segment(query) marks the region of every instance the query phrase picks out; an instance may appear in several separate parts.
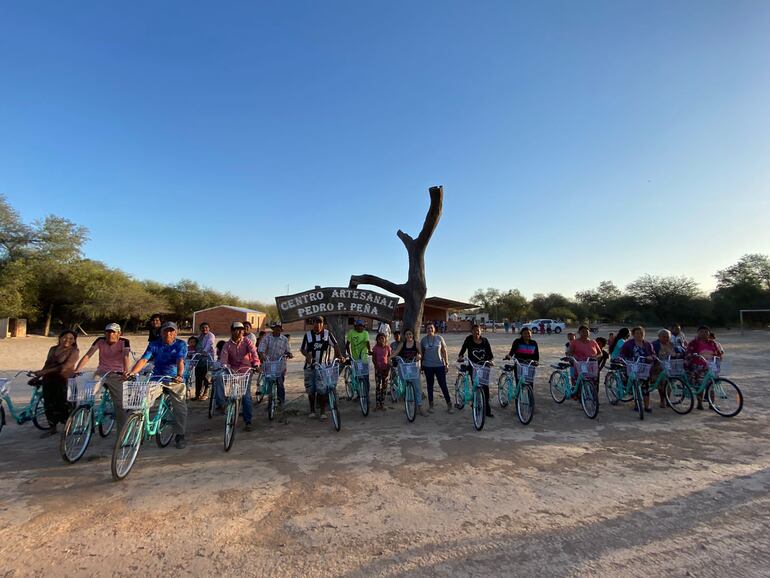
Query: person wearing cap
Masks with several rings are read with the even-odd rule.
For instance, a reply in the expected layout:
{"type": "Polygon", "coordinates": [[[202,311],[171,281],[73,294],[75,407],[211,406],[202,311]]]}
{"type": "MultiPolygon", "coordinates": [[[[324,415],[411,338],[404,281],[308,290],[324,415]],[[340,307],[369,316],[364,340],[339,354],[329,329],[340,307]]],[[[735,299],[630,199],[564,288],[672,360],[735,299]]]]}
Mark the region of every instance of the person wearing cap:
{"type": "MultiPolygon", "coordinates": [[[[231,325],[231,339],[224,345],[219,358],[221,365],[228,368],[234,373],[244,373],[253,368],[259,367],[259,357],[254,343],[244,337],[244,323],[234,321],[231,325]]],[[[214,402],[218,411],[224,411],[224,387],[223,372],[218,372],[214,378],[214,402]]],[[[252,400],[249,386],[242,398],[242,406],[245,431],[250,431],[253,413],[252,400]]]]}
{"type": "Polygon", "coordinates": [[[75,373],[80,372],[88,363],[93,354],[99,353],[99,361],[96,372],[96,376],[107,376],[103,384],[109,391],[115,412],[115,417],[118,433],[125,422],[126,416],[122,406],[123,389],[122,385],[130,366],[130,345],[129,340],[121,336],[121,326],[116,323],[109,323],[105,328],[103,336],[97,338],[75,367],[75,373]]]}
{"type": "MultiPolygon", "coordinates": [[[[293,357],[288,339],[282,333],[282,325],[280,321],[271,324],[272,333],[266,335],[261,339],[258,350],[261,361],[279,361],[285,356],[289,358],[293,357]]],[[[283,406],[285,399],[285,369],[283,374],[277,381],[277,390],[279,403],[283,406]]]]}
{"type": "Polygon", "coordinates": [[[322,384],[318,382],[314,364],[328,361],[331,347],[334,351],[335,357],[340,360],[341,356],[336,338],[324,327],[324,318],[320,316],[313,319],[313,328],[304,335],[300,351],[305,356],[304,375],[304,384],[308,397],[310,409],[308,417],[316,417],[316,401],[318,401],[320,419],[326,419],[325,409],[327,398],[325,391],[321,391],[322,384]]]}
{"type": "Polygon", "coordinates": [[[164,322],[161,327],[161,339],[157,341],[151,341],[142,357],[137,361],[129,372],[129,376],[136,376],[149,361],[153,361],[154,365],[151,378],[164,381],[164,390],[169,394],[174,418],[174,427],[176,446],[179,450],[186,446],[185,435],[187,416],[186,393],[186,387],[183,381],[184,365],[188,350],[187,345],[183,340],[177,339],[177,325],[172,322],[164,322]]]}
{"type": "MultiPolygon", "coordinates": [[[[346,339],[345,350],[350,359],[358,361],[368,361],[368,357],[372,355],[371,345],[369,339],[369,333],[365,329],[365,325],[364,321],[360,319],[356,319],[354,323],[354,328],[348,331],[346,335],[346,339]]],[[[364,386],[368,392],[370,386],[368,376],[366,376],[364,386]]]]}

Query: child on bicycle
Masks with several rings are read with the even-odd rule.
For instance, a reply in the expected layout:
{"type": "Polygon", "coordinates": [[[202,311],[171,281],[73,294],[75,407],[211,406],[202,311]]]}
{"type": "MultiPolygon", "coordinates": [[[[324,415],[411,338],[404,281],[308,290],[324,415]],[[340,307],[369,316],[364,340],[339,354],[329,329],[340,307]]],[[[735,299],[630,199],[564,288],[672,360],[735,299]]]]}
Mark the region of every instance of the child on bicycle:
{"type": "Polygon", "coordinates": [[[392,354],[391,348],[387,343],[387,336],[383,333],[378,333],[375,346],[372,349],[372,356],[375,370],[376,390],[376,410],[384,410],[384,403],[390,368],[390,358],[392,354]]]}

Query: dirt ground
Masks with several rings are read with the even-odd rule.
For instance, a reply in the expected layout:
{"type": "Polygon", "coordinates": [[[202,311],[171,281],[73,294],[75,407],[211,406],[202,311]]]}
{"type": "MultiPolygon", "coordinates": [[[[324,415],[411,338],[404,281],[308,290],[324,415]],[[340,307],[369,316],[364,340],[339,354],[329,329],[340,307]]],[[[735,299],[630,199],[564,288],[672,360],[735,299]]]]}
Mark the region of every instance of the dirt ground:
{"type": "MultiPolygon", "coordinates": [[[[657,408],[641,422],[627,406],[610,407],[602,390],[599,418],[587,420],[576,401],[555,405],[547,391],[548,368],[542,368],[536,380],[536,413],[530,426],[521,426],[511,410],[493,407],[496,417],[475,433],[468,408],[451,416],[442,410],[408,424],[401,405],[363,417],[353,402],[343,402],[342,430],[335,434],[330,423],[306,418],[299,362],[290,363],[287,421],[268,423],[263,406],[257,407],[254,432],[238,432],[232,452],[222,451],[223,418],[208,419],[202,403],[192,403],[186,450],[144,444],[133,471],[122,483],[112,482],[109,463],[114,435],[107,439],[94,438],[84,459],[72,466],[61,461],[57,438],[42,440],[33,425],[8,423],[0,434],[0,576],[186,576],[190,575],[305,576],[512,576],[616,575],[631,576],[767,576],[770,572],[770,398],[767,394],[770,333],[722,332],[719,337],[733,363],[731,375],[744,391],[745,409],[737,418],[725,419],[708,410],[682,416],[657,408]]],[[[40,367],[52,339],[31,338],[0,341],[0,371],[40,367]]],[[[554,360],[563,349],[564,335],[539,337],[544,360],[554,360]]],[[[497,356],[504,354],[513,337],[487,333],[497,356]]],[[[457,352],[463,335],[448,335],[450,354],[457,352]]],[[[27,389],[20,379],[13,387],[14,399],[21,401],[27,389]]]]}

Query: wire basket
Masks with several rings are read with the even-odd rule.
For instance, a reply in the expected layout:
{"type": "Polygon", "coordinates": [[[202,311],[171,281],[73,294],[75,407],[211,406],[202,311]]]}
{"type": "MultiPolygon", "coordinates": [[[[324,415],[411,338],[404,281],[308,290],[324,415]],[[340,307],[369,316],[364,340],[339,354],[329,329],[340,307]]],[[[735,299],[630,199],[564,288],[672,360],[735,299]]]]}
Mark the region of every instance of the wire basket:
{"type": "Polygon", "coordinates": [[[721,358],[716,357],[708,362],[708,367],[711,372],[716,376],[725,375],[729,372],[730,368],[730,364],[721,358]]]}
{"type": "Polygon", "coordinates": [[[333,365],[317,367],[316,370],[316,377],[324,390],[336,387],[339,376],[339,364],[333,364],[333,365]]]}
{"type": "Polygon", "coordinates": [[[123,408],[129,410],[136,410],[151,406],[154,401],[162,394],[163,383],[156,381],[145,380],[141,380],[127,381],[123,382],[123,408]]]}
{"type": "Polygon", "coordinates": [[[351,366],[354,377],[358,378],[369,377],[369,362],[362,360],[352,360],[351,366]]]}
{"type": "Polygon", "coordinates": [[[98,381],[93,380],[89,380],[79,383],[76,378],[68,378],[67,391],[67,401],[73,403],[80,405],[83,404],[89,404],[93,402],[95,396],[95,392],[98,381]]]}
{"type": "Polygon", "coordinates": [[[0,378],[0,396],[4,396],[8,394],[9,389],[7,384],[11,381],[10,378],[0,378]]]}
{"type": "Polygon", "coordinates": [[[495,380],[496,368],[492,366],[474,366],[474,370],[476,373],[479,385],[488,386],[495,380]]]}
{"type": "Polygon", "coordinates": [[[250,383],[250,372],[246,373],[228,374],[223,375],[224,393],[225,397],[230,398],[239,398],[245,395],[247,388],[250,383]]]}
{"type": "Polygon", "coordinates": [[[401,361],[398,366],[398,370],[402,380],[406,381],[415,380],[419,378],[419,374],[420,370],[418,364],[414,362],[409,363],[401,361]]]}
{"type": "Polygon", "coordinates": [[[627,365],[627,370],[629,375],[634,377],[638,379],[644,380],[649,378],[652,365],[647,363],[641,362],[629,362],[627,365]]]}
{"type": "Polygon", "coordinates": [[[518,370],[521,378],[528,384],[533,384],[535,376],[536,366],[531,364],[519,364],[518,370]]]}
{"type": "Polygon", "coordinates": [[[591,378],[596,378],[598,375],[598,361],[594,359],[587,360],[578,362],[578,370],[579,374],[591,378]]]}
{"type": "Polygon", "coordinates": [[[683,359],[671,359],[662,361],[663,368],[667,375],[672,377],[677,376],[682,376],[685,372],[683,359]]]}
{"type": "Polygon", "coordinates": [[[285,363],[283,359],[275,361],[266,361],[263,366],[263,373],[266,378],[278,379],[283,375],[285,368],[285,363]]]}

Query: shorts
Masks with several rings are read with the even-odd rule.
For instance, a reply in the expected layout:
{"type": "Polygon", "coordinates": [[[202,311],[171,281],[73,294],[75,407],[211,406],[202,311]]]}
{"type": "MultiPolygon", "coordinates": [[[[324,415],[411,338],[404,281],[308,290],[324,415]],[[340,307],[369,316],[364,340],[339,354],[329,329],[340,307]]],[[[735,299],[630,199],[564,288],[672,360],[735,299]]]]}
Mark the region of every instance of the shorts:
{"type": "Polygon", "coordinates": [[[303,370],[304,374],[304,385],[307,395],[322,394],[326,394],[326,387],[313,368],[306,368],[303,370]]]}

